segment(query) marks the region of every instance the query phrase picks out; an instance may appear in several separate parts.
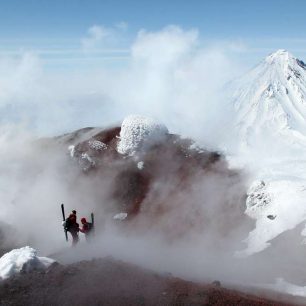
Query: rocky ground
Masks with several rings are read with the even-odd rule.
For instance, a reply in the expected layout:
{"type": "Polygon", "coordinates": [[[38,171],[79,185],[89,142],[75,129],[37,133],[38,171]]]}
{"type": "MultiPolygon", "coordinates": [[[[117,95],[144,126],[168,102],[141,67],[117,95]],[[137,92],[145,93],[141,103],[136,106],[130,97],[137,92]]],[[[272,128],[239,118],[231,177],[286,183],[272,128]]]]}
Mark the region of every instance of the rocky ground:
{"type": "Polygon", "coordinates": [[[59,305],[63,306],[104,305],[178,305],[243,305],[247,306],[258,305],[291,305],[287,296],[269,293],[274,300],[282,299],[283,303],[223,288],[221,284],[217,281],[212,284],[197,284],[179,279],[169,275],[161,275],[122,262],[116,261],[111,258],[90,260],[65,266],[54,263],[47,271],[43,272],[38,271],[27,274],[21,274],[0,283],[0,306],[24,306],[59,305]]]}

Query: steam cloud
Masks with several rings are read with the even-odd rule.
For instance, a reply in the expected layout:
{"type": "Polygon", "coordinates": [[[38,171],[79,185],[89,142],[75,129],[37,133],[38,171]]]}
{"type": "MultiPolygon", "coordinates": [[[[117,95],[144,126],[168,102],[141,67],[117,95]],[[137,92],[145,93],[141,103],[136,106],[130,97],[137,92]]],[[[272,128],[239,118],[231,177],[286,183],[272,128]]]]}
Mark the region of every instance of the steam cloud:
{"type": "MultiPolygon", "coordinates": [[[[34,53],[26,53],[20,58],[11,59],[3,58],[0,63],[0,96],[0,112],[1,123],[24,120],[37,135],[53,135],[87,126],[98,126],[121,122],[123,118],[132,113],[137,113],[154,117],[165,123],[169,130],[192,137],[207,144],[219,146],[224,139],[220,127],[231,121],[227,103],[221,95],[224,83],[240,73],[242,68],[231,57],[232,46],[212,47],[214,46],[202,47],[198,31],[194,30],[185,31],[175,26],[169,26],[158,32],[140,31],[130,47],[130,56],[120,69],[107,67],[83,71],[77,67],[71,73],[48,71],[44,68],[45,62],[34,53]]],[[[82,39],[90,39],[95,32],[93,40],[102,40],[102,33],[118,32],[117,28],[113,29],[96,26],[89,30],[89,37],[82,39]]]]}
{"type": "MultiPolygon", "coordinates": [[[[47,73],[43,68],[43,62],[34,54],[26,54],[18,59],[2,59],[0,63],[0,206],[0,218],[5,233],[9,232],[9,243],[20,245],[28,243],[46,254],[58,253],[66,247],[61,226],[60,202],[65,203],[67,210],[75,209],[86,216],[98,207],[97,219],[101,221],[99,231],[101,235],[96,245],[71,254],[56,255],[65,262],[96,256],[111,255],[161,271],[168,271],[180,276],[198,280],[213,278],[236,282],[253,279],[239,272],[244,265],[251,275],[258,267],[234,258],[235,251],[241,249],[243,240],[252,226],[247,220],[232,226],[237,229],[230,238],[223,238],[216,230],[220,224],[226,226],[226,218],[221,218],[223,211],[219,210],[225,198],[232,209],[225,212],[235,214],[235,204],[237,204],[237,214],[243,213],[243,197],[245,190],[245,177],[227,178],[212,175],[204,179],[196,177],[191,192],[195,197],[191,199],[186,194],[180,193],[172,200],[171,215],[160,225],[170,229],[177,226],[176,222],[183,219],[193,209],[194,217],[203,214],[210,220],[211,226],[200,228],[180,240],[163,240],[163,230],[147,229],[141,234],[136,230],[124,235],[112,222],[107,220],[107,210],[112,204],[108,191],[117,173],[108,172],[104,178],[80,179],[78,167],[71,162],[63,147],[53,144],[51,140],[37,140],[37,136],[51,136],[86,126],[105,126],[118,122],[131,113],[138,113],[159,119],[172,132],[191,137],[207,147],[220,148],[226,144],[234,146],[230,132],[231,113],[222,95],[222,86],[241,71],[241,67],[231,60],[226,51],[215,48],[201,48],[198,30],[185,31],[175,26],[169,26],[158,32],[140,31],[130,49],[131,53],[128,63],[118,70],[102,68],[97,71],[89,71],[85,74],[47,73]]],[[[110,32],[96,26],[89,31],[89,37],[82,40],[83,46],[90,47],[110,32]]],[[[135,224],[135,229],[143,228],[143,224],[135,224]]],[[[161,204],[164,195],[160,193],[161,204]]]]}

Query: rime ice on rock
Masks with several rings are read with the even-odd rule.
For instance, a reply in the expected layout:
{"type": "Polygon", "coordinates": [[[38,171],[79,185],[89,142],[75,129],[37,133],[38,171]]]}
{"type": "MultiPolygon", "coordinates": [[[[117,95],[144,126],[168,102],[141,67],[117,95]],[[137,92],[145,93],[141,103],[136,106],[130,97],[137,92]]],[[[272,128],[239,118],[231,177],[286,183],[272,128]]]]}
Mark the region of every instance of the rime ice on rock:
{"type": "Polygon", "coordinates": [[[38,257],[36,250],[28,246],[22,248],[13,250],[3,255],[0,259],[0,278],[5,279],[10,277],[15,274],[22,272],[30,272],[34,270],[43,270],[50,266],[51,264],[55,262],[54,260],[46,257],[38,257]]]}
{"type": "MultiPolygon", "coordinates": [[[[90,150],[86,152],[79,154],[78,150],[75,145],[70,145],[68,148],[71,158],[75,158],[77,159],[79,164],[84,171],[88,171],[90,169],[95,166],[96,163],[95,158],[90,150]]],[[[100,141],[96,140],[88,140],[88,145],[91,150],[97,151],[99,152],[107,149],[107,145],[104,143],[100,141]]]]}
{"type": "Polygon", "coordinates": [[[120,136],[120,140],[117,147],[117,151],[122,154],[134,155],[138,151],[146,147],[163,138],[168,132],[167,127],[153,120],[153,119],[142,116],[136,115],[130,115],[124,119],[121,128],[120,136]]]}
{"type": "Polygon", "coordinates": [[[91,149],[93,149],[99,151],[103,150],[107,148],[106,144],[100,141],[96,140],[92,140],[88,142],[91,149]]]}

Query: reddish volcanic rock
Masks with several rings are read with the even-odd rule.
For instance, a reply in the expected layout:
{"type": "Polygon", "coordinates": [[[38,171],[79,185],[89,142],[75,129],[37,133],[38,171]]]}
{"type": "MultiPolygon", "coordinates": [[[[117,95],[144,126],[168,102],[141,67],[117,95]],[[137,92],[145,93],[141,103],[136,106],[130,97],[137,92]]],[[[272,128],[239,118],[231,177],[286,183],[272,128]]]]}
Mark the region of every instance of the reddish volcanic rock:
{"type": "MultiPolygon", "coordinates": [[[[140,153],[137,157],[133,156],[122,155],[117,152],[117,148],[120,131],[120,127],[116,127],[104,130],[83,141],[76,144],[73,151],[73,156],[79,163],[82,167],[82,162],[88,155],[88,160],[89,166],[82,168],[86,172],[94,171],[102,174],[108,166],[116,169],[118,173],[116,181],[114,185],[118,186],[119,190],[115,191],[113,195],[118,195],[130,203],[131,211],[138,211],[133,206],[133,202],[138,207],[146,195],[150,183],[155,179],[176,177],[178,181],[178,185],[187,185],[189,177],[195,174],[195,171],[216,171],[213,167],[215,163],[220,162],[222,158],[219,153],[196,149],[191,149],[193,142],[188,139],[183,139],[176,135],[170,134],[160,142],[155,143],[148,151],[140,153]],[[137,168],[137,161],[141,162],[145,165],[143,170],[137,168]],[[133,197],[131,194],[131,190],[137,190],[137,194],[133,197]],[[97,148],[99,143],[104,144],[103,148],[97,148]],[[122,196],[124,188],[127,197],[122,196]],[[95,141],[98,144],[96,148],[93,145],[95,141]]],[[[235,175],[234,171],[230,171],[225,168],[227,175],[235,175]]]]}
{"type": "Polygon", "coordinates": [[[174,226],[168,227],[169,222],[162,222],[163,224],[159,229],[165,231],[169,237],[178,237],[183,235],[191,229],[202,230],[204,226],[217,226],[216,231],[223,235],[230,234],[230,225],[236,225],[238,216],[240,224],[249,222],[243,213],[245,209],[245,188],[242,174],[228,169],[226,160],[222,155],[216,152],[212,152],[196,147],[193,141],[173,134],[166,134],[144,149],[134,152],[130,155],[117,153],[117,148],[120,138],[120,127],[115,127],[103,130],[99,129],[84,130],[83,134],[78,131],[81,136],[81,141],[76,141],[77,137],[66,137],[66,145],[74,143],[70,150],[73,159],[85,176],[94,177],[109,178],[110,184],[108,197],[113,206],[109,208],[112,214],[124,212],[128,214],[128,220],[132,219],[137,223],[145,222],[147,228],[154,227],[156,223],[156,218],[167,220],[172,217],[174,212],[182,208],[189,211],[182,216],[177,215],[178,219],[174,226]],[[211,189],[219,186],[223,197],[216,206],[211,198],[211,189]],[[214,205],[214,215],[207,215],[205,211],[206,204],[210,212],[209,205],[214,205]],[[236,194],[232,196],[233,190],[237,190],[236,194]],[[203,201],[201,208],[197,206],[203,201]],[[226,198],[231,198],[230,202],[226,198]]]}

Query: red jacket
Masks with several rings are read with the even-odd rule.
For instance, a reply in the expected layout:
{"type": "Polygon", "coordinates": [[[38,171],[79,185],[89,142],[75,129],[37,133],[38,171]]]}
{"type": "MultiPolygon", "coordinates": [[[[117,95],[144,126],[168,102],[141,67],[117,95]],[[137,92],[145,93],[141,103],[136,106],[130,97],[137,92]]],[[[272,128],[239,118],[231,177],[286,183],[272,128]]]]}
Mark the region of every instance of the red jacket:
{"type": "Polygon", "coordinates": [[[87,233],[90,231],[90,227],[88,223],[87,222],[82,224],[82,228],[80,228],[80,230],[81,232],[86,234],[87,233]]]}

